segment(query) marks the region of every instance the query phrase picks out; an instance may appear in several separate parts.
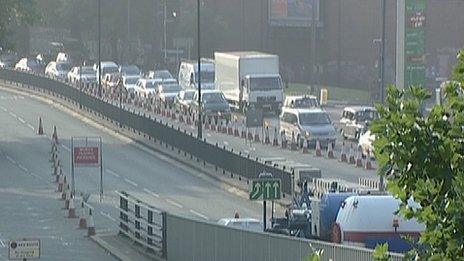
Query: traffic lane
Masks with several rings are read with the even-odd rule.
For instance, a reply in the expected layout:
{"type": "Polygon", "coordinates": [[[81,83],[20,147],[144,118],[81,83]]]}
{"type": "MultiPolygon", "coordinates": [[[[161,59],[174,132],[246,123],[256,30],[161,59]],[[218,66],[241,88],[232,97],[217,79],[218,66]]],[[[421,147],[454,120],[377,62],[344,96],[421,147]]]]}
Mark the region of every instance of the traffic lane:
{"type": "MultiPolygon", "coordinates": [[[[26,98],[25,104],[8,104],[3,106],[16,106],[19,111],[15,114],[23,115],[28,121],[32,121],[39,116],[29,112],[38,112],[42,115],[46,115],[43,121],[47,123],[47,130],[52,129],[51,125],[57,125],[60,142],[69,146],[69,140],[62,138],[78,135],[102,136],[104,141],[103,149],[105,166],[110,166],[113,173],[112,178],[105,178],[105,190],[112,191],[114,187],[123,186],[128,189],[142,190],[146,188],[166,198],[173,205],[179,203],[183,206],[188,206],[177,211],[181,213],[195,211],[216,219],[229,215],[234,211],[238,211],[250,216],[260,216],[261,211],[259,205],[225,191],[214,182],[204,178],[200,178],[183,169],[179,169],[178,163],[166,163],[166,159],[160,160],[136,146],[132,146],[130,141],[123,142],[104,132],[81,122],[57,110],[52,106],[42,104],[26,98]]],[[[69,152],[65,150],[60,152],[66,155],[63,159],[65,166],[69,163],[69,152]]],[[[88,183],[98,183],[98,177],[90,178],[88,183]]]]}
{"type": "MultiPolygon", "coordinates": [[[[345,180],[351,182],[357,182],[358,178],[365,177],[376,179],[375,170],[363,170],[352,165],[342,163],[333,165],[334,160],[325,158],[315,157],[308,157],[308,155],[301,153],[301,149],[297,152],[290,151],[279,147],[264,146],[258,143],[252,143],[251,146],[243,139],[205,129],[203,136],[209,143],[228,147],[240,152],[259,158],[268,157],[284,157],[297,163],[308,164],[321,169],[323,177],[345,180]]],[[[166,117],[163,117],[154,113],[153,110],[148,111],[131,104],[125,105],[129,110],[142,111],[153,117],[167,121],[188,131],[196,135],[197,130],[196,126],[183,124],[166,117]]],[[[349,140],[344,140],[337,132],[337,143],[334,149],[335,157],[339,159],[343,143],[345,146],[345,153],[348,154],[351,147],[355,155],[358,147],[357,141],[349,140]]],[[[275,135],[274,128],[279,126],[279,120],[275,117],[265,119],[270,126],[269,133],[269,137],[272,141],[275,135]]],[[[336,108],[328,107],[330,115],[340,115],[342,108],[336,108]]],[[[243,125],[243,116],[239,115],[236,117],[239,125],[243,125]]],[[[263,130],[258,129],[257,133],[260,137],[261,143],[263,140],[263,130]]],[[[277,135],[278,142],[281,143],[280,135],[277,135]]],[[[255,129],[251,128],[250,130],[254,136],[255,129]]],[[[376,168],[374,160],[370,163],[376,168]]],[[[314,149],[310,151],[314,154],[314,149]]],[[[326,154],[325,150],[322,154],[326,154]]]]}
{"type": "MultiPolygon", "coordinates": [[[[0,259],[8,259],[8,241],[23,238],[33,238],[41,240],[41,259],[48,260],[97,260],[116,260],[84,236],[85,231],[75,229],[77,224],[75,219],[65,219],[65,211],[61,207],[50,185],[32,177],[20,162],[2,151],[0,155],[0,166],[2,166],[0,188],[0,203],[2,207],[2,212],[0,226],[0,259]]],[[[1,148],[24,145],[16,142],[5,142],[3,139],[0,143],[1,148]]]]}

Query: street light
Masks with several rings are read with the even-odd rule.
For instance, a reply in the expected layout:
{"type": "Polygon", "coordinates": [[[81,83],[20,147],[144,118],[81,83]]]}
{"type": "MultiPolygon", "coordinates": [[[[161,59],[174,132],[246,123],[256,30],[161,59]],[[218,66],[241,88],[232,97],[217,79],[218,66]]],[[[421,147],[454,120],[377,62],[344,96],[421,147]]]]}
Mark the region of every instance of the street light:
{"type": "Polygon", "coordinates": [[[198,129],[197,133],[198,139],[202,139],[202,117],[201,112],[202,114],[201,93],[201,57],[200,36],[200,0],[197,0],[197,39],[198,65],[198,116],[198,129]]]}
{"type": "Polygon", "coordinates": [[[102,95],[101,80],[102,77],[101,76],[101,0],[98,0],[98,17],[97,21],[98,25],[98,77],[99,75],[98,84],[98,95],[101,99],[102,95]]]}

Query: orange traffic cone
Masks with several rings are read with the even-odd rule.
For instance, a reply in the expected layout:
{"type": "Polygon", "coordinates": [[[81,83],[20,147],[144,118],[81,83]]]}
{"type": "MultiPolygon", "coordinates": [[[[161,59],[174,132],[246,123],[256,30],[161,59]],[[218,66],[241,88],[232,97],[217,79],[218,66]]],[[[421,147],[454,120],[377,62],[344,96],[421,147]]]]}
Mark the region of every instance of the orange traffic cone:
{"type": "Polygon", "coordinates": [[[237,120],[235,120],[234,127],[234,135],[235,137],[239,137],[240,135],[238,128],[238,124],[237,120]]]}
{"type": "Polygon", "coordinates": [[[80,216],[78,229],[87,229],[87,223],[85,209],[84,202],[82,202],[81,207],[81,214],[80,216]]]}
{"type": "Polygon", "coordinates": [[[232,122],[227,122],[227,131],[228,135],[234,135],[234,130],[232,124],[232,122]]]}
{"type": "Polygon", "coordinates": [[[69,209],[69,205],[71,196],[71,191],[70,193],[69,187],[66,191],[65,196],[65,205],[64,209],[69,209]]]}
{"type": "Polygon", "coordinates": [[[270,144],[269,129],[268,125],[267,127],[266,125],[265,134],[265,144],[268,145],[270,144]]]}
{"type": "Polygon", "coordinates": [[[307,138],[304,139],[304,140],[302,152],[304,154],[309,154],[309,150],[308,145],[309,142],[307,138]]]}
{"type": "Polygon", "coordinates": [[[40,116],[39,119],[39,125],[37,133],[38,135],[42,135],[44,134],[43,129],[42,120],[40,116]]]}
{"type": "Polygon", "coordinates": [[[371,159],[370,150],[368,149],[366,157],[365,169],[368,170],[373,170],[374,168],[372,166],[371,159]]]}
{"type": "Polygon", "coordinates": [[[61,197],[61,200],[66,200],[67,196],[67,192],[69,189],[69,184],[66,184],[66,182],[63,186],[61,197]]]}
{"type": "Polygon", "coordinates": [[[293,131],[292,134],[291,142],[290,147],[290,148],[292,151],[296,151],[297,149],[297,144],[295,139],[295,135],[293,131]]]}
{"type": "Polygon", "coordinates": [[[277,129],[276,127],[274,131],[273,146],[278,146],[279,145],[278,142],[277,133],[277,129]]]}
{"type": "Polygon", "coordinates": [[[349,157],[349,164],[356,164],[356,162],[354,152],[353,146],[354,145],[350,144],[349,157]]]}
{"type": "Polygon", "coordinates": [[[56,126],[54,126],[54,128],[52,136],[52,142],[55,144],[59,144],[57,132],[56,126]]]}
{"type": "Polygon", "coordinates": [[[317,139],[316,142],[315,155],[318,157],[322,157],[321,145],[319,139],[317,139]]]}
{"type": "Polygon", "coordinates": [[[287,139],[286,134],[284,129],[281,134],[281,141],[282,139],[281,145],[283,149],[286,149],[287,147],[287,139]]]}
{"type": "Polygon", "coordinates": [[[345,142],[343,142],[342,145],[341,151],[340,162],[348,162],[348,157],[347,159],[346,151],[345,142]]]}
{"type": "Polygon", "coordinates": [[[257,128],[255,128],[254,133],[255,131],[254,138],[255,143],[256,142],[260,142],[260,138],[259,133],[257,128]]]}
{"type": "Polygon", "coordinates": [[[363,167],[362,154],[361,148],[359,147],[358,149],[356,161],[356,167],[363,167]]]}
{"type": "Polygon", "coordinates": [[[96,234],[95,224],[94,221],[92,213],[92,212],[91,208],[89,211],[88,226],[88,231],[87,236],[95,236],[96,234]]]}
{"type": "Polygon", "coordinates": [[[68,216],[66,217],[71,218],[78,218],[78,216],[76,214],[75,206],[74,201],[74,197],[72,194],[69,201],[68,214],[68,216]]]}
{"type": "Polygon", "coordinates": [[[335,158],[334,155],[333,146],[331,142],[328,142],[327,149],[327,156],[329,159],[333,159],[335,158]]]}
{"type": "Polygon", "coordinates": [[[64,185],[63,175],[58,175],[58,187],[57,192],[62,192],[63,190],[63,183],[64,185]]]}

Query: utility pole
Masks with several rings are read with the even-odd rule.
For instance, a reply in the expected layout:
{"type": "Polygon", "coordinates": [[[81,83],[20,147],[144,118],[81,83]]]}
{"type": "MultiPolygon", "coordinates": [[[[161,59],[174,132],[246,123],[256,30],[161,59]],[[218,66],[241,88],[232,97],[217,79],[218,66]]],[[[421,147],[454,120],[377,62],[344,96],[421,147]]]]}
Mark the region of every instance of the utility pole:
{"type": "Polygon", "coordinates": [[[102,77],[101,72],[101,0],[98,0],[98,17],[97,21],[98,25],[98,73],[99,77],[98,82],[98,95],[101,99],[102,95],[102,91],[101,80],[102,77]]]}
{"type": "Polygon", "coordinates": [[[381,102],[383,105],[384,101],[385,83],[385,67],[386,47],[386,0],[381,0],[382,16],[382,20],[381,45],[380,68],[380,96],[381,102]]]}
{"type": "MultiPolygon", "coordinates": [[[[386,42],[386,0],[381,0],[382,2],[382,26],[381,47],[381,54],[380,65],[381,69],[380,76],[380,94],[381,101],[382,105],[384,102],[385,80],[385,70],[386,42]]],[[[380,190],[383,191],[385,186],[384,183],[384,176],[380,174],[380,190]]]]}
{"type": "MultiPolygon", "coordinates": [[[[127,51],[126,49],[127,52],[129,48],[130,34],[130,0],[127,0],[127,28],[126,45],[126,46],[127,51]]],[[[128,56],[129,58],[129,55],[128,56]]],[[[129,65],[129,62],[128,63],[129,65]]]]}
{"type": "Polygon", "coordinates": [[[312,6],[311,27],[311,39],[310,60],[310,81],[311,87],[314,87],[316,83],[316,73],[315,68],[317,64],[316,61],[316,56],[317,26],[317,22],[316,18],[317,14],[316,4],[317,0],[312,0],[312,6]]]}
{"type": "Polygon", "coordinates": [[[164,35],[164,62],[166,65],[167,55],[167,0],[164,0],[164,13],[163,17],[164,35]]]}
{"type": "Polygon", "coordinates": [[[200,0],[197,0],[197,39],[198,65],[198,129],[197,133],[198,139],[202,139],[202,112],[201,93],[201,56],[200,35],[201,37],[200,30],[200,9],[201,5],[200,4],[200,0]]]}

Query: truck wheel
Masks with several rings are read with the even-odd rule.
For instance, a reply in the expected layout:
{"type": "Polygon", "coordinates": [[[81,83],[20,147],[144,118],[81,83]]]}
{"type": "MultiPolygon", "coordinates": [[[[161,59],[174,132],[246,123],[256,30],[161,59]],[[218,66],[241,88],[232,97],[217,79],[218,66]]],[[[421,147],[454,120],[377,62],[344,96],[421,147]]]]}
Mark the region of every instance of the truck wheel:
{"type": "Polygon", "coordinates": [[[339,224],[335,223],[332,227],[331,232],[331,242],[339,244],[341,243],[341,229],[339,224]]]}

